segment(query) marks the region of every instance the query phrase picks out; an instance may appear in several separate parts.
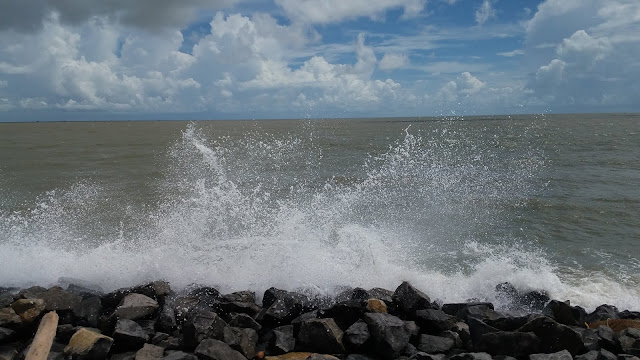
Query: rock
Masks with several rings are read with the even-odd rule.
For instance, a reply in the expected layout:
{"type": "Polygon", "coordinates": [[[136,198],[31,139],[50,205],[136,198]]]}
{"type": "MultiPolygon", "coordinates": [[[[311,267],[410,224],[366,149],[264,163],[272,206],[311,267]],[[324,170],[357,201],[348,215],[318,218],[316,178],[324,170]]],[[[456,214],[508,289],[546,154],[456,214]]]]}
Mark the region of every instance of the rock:
{"type": "Polygon", "coordinates": [[[195,350],[195,354],[199,359],[204,360],[247,360],[240,352],[233,350],[230,346],[223,342],[218,340],[212,339],[203,339],[200,343],[195,350]]]}
{"type": "Polygon", "coordinates": [[[450,360],[491,360],[493,359],[490,354],[483,352],[472,352],[470,353],[463,353],[457,354],[451,357],[450,360]]]}
{"type": "Polygon", "coordinates": [[[619,352],[619,347],[615,337],[615,334],[613,330],[607,326],[601,326],[595,329],[586,329],[582,332],[583,342],[588,350],[593,350],[606,349],[610,351],[619,352]]]}
{"type": "Polygon", "coordinates": [[[520,295],[520,302],[527,310],[532,311],[541,311],[545,306],[551,299],[546,292],[534,290],[535,291],[530,291],[520,295]]]}
{"type": "Polygon", "coordinates": [[[9,342],[13,340],[15,336],[15,331],[5,328],[0,328],[0,344],[3,344],[9,342]]]}
{"type": "Polygon", "coordinates": [[[28,288],[20,290],[15,297],[16,299],[23,298],[41,298],[40,295],[45,292],[47,291],[47,289],[43,287],[39,286],[33,286],[28,288]]]}
{"type": "Polygon", "coordinates": [[[14,329],[14,330],[22,325],[22,321],[20,317],[15,312],[11,307],[10,307],[0,309],[0,327],[14,329]]]}
{"type": "Polygon", "coordinates": [[[151,344],[157,345],[161,342],[166,340],[170,338],[170,335],[166,333],[160,332],[158,332],[154,334],[151,339],[151,344]]]}
{"type": "Polygon", "coordinates": [[[441,310],[449,315],[454,316],[461,318],[459,314],[463,314],[469,307],[478,307],[487,308],[491,310],[495,310],[493,304],[488,302],[470,302],[466,303],[454,303],[442,304],[441,310]]]}
{"type": "Polygon", "coordinates": [[[620,319],[631,319],[640,320],[640,312],[636,311],[633,311],[625,310],[621,312],[618,315],[620,319]]]}
{"type": "Polygon", "coordinates": [[[457,312],[456,317],[467,321],[471,318],[475,318],[484,321],[482,322],[497,321],[505,318],[505,316],[495,311],[492,306],[490,307],[483,304],[477,304],[468,306],[461,309],[457,312]]]}
{"type": "Polygon", "coordinates": [[[255,294],[254,292],[246,291],[238,291],[240,292],[235,292],[230,294],[224,295],[221,297],[221,301],[226,302],[234,302],[255,303],[256,301],[255,294]]]}
{"type": "Polygon", "coordinates": [[[496,328],[490,326],[478,319],[474,318],[469,318],[466,323],[469,329],[471,339],[473,344],[477,344],[480,340],[483,335],[489,333],[493,333],[501,331],[496,328]]]}
{"type": "Polygon", "coordinates": [[[4,292],[0,291],[0,308],[3,308],[8,306],[14,302],[15,300],[13,294],[7,291],[8,292],[4,292]]]}
{"type": "Polygon", "coordinates": [[[302,314],[316,309],[307,296],[298,293],[290,292],[273,288],[269,288],[265,293],[263,299],[263,305],[265,308],[258,314],[256,319],[264,325],[274,326],[286,324],[302,314]]]}
{"type": "MultiPolygon", "coordinates": [[[[69,324],[58,325],[56,332],[56,339],[61,342],[66,343],[68,343],[71,338],[79,329],[79,328],[69,324]]],[[[101,333],[98,331],[93,331],[99,333],[101,333]]]]}
{"type": "Polygon", "coordinates": [[[212,308],[217,304],[220,299],[220,293],[216,288],[204,286],[200,286],[192,288],[188,291],[188,297],[194,298],[198,300],[198,302],[202,303],[212,308]]]}
{"type": "Polygon", "coordinates": [[[377,299],[368,299],[367,302],[366,310],[369,312],[382,313],[386,313],[389,311],[388,310],[387,306],[384,301],[377,299]]]}
{"type": "Polygon", "coordinates": [[[155,334],[156,333],[155,328],[156,321],[154,320],[137,320],[136,322],[138,323],[148,336],[151,339],[155,334]]]}
{"type": "Polygon", "coordinates": [[[334,305],[329,308],[324,310],[320,310],[318,314],[320,318],[333,318],[336,323],[340,328],[345,330],[354,323],[359,320],[366,311],[367,302],[363,300],[359,300],[349,300],[334,304],[334,305]]]}
{"type": "Polygon", "coordinates": [[[197,360],[197,356],[187,353],[180,351],[177,351],[169,353],[162,359],[165,360],[197,360]]]}
{"type": "Polygon", "coordinates": [[[64,354],[74,359],[78,359],[97,360],[106,359],[114,342],[114,339],[104,335],[82,328],[81,328],[76,331],[69,341],[68,345],[64,349],[64,354]]]}
{"type": "Polygon", "coordinates": [[[532,332],[536,334],[541,341],[540,348],[540,352],[551,353],[566,349],[573,355],[583,353],[585,349],[581,334],[575,330],[565,325],[559,323],[548,317],[539,317],[529,322],[517,330],[520,332],[532,332]]]}
{"type": "Polygon", "coordinates": [[[453,331],[447,330],[448,331],[444,331],[437,336],[449,338],[454,341],[454,348],[461,349],[463,348],[463,342],[461,338],[457,333],[453,331]]]}
{"type": "Polygon", "coordinates": [[[154,344],[159,346],[165,349],[166,350],[182,350],[183,347],[180,339],[175,337],[168,337],[167,339],[159,341],[158,343],[154,344]]]}
{"type": "Polygon", "coordinates": [[[121,319],[117,321],[113,335],[113,337],[115,344],[114,348],[119,352],[129,350],[137,350],[143,346],[148,340],[148,334],[143,330],[141,326],[132,320],[126,319],[121,319]]]}
{"type": "Polygon", "coordinates": [[[39,294],[38,293],[38,298],[45,300],[45,311],[60,311],[71,310],[81,302],[82,298],[69,292],[64,290],[58,286],[54,286],[47,290],[39,294]]]}
{"type": "Polygon", "coordinates": [[[603,350],[595,351],[597,350],[592,350],[584,354],[579,355],[574,358],[576,360],[616,360],[618,359],[616,355],[606,350],[602,349],[603,350]]]}
{"type": "Polygon", "coordinates": [[[404,322],[399,318],[389,314],[377,313],[366,313],[363,317],[364,322],[367,324],[372,343],[370,349],[377,355],[382,357],[391,358],[399,355],[408,344],[411,335],[404,322]]]}
{"type": "Polygon", "coordinates": [[[135,356],[135,360],[153,360],[162,358],[164,354],[164,348],[155,345],[149,344],[145,344],[141,349],[137,351],[135,356]]]}
{"type": "Polygon", "coordinates": [[[423,352],[418,352],[410,357],[410,360],[443,360],[447,357],[443,354],[430,354],[423,352]]]}
{"type": "Polygon", "coordinates": [[[393,295],[393,303],[398,307],[400,311],[406,314],[411,314],[418,310],[432,308],[430,299],[427,295],[413,287],[412,285],[405,281],[396,289],[393,295]]]}
{"type": "Polygon", "coordinates": [[[135,360],[136,352],[132,351],[128,352],[115,354],[110,357],[110,360],[135,360]]]}
{"type": "Polygon", "coordinates": [[[419,340],[419,342],[416,347],[420,351],[431,354],[440,353],[445,353],[452,349],[455,345],[455,341],[449,338],[424,334],[421,334],[419,340]]]}
{"type": "Polygon", "coordinates": [[[173,307],[174,303],[165,300],[165,304],[160,308],[157,319],[157,326],[158,330],[169,332],[177,328],[177,323],[174,309],[173,307]]]}
{"type": "Polygon", "coordinates": [[[0,346],[0,360],[14,360],[18,358],[18,352],[15,348],[6,346],[0,346]]]}
{"type": "Polygon", "coordinates": [[[604,304],[599,306],[591,313],[586,316],[585,321],[590,324],[596,322],[601,321],[605,321],[609,319],[619,319],[619,312],[616,306],[608,305],[604,304]]]}
{"type": "Polygon", "coordinates": [[[323,353],[344,353],[345,349],[342,342],[343,332],[338,326],[332,318],[326,318],[324,319],[312,319],[302,322],[296,343],[301,350],[315,351],[323,353]]]}
{"type": "Polygon", "coordinates": [[[286,325],[273,329],[273,343],[271,347],[274,354],[282,354],[290,352],[294,350],[296,343],[294,335],[294,330],[292,325],[286,325]]]}
{"type": "Polygon", "coordinates": [[[223,338],[224,342],[243,355],[248,358],[253,358],[256,353],[256,345],[258,341],[258,335],[256,331],[252,329],[237,328],[228,326],[224,329],[223,338]]]}
{"type": "Polygon", "coordinates": [[[484,333],[480,338],[478,342],[475,346],[476,350],[482,352],[486,352],[492,355],[506,355],[516,357],[526,356],[533,353],[538,353],[540,350],[540,339],[532,332],[507,332],[499,331],[498,332],[484,333]]]}
{"type": "Polygon", "coordinates": [[[153,314],[158,310],[159,306],[158,302],[147,296],[135,293],[132,293],[125,296],[120,304],[116,309],[114,313],[119,319],[123,319],[136,320],[145,318],[153,314]]]}
{"type": "Polygon", "coordinates": [[[586,311],[582,308],[578,306],[571,306],[568,302],[563,302],[555,300],[551,300],[545,307],[542,313],[555,319],[558,323],[570,326],[575,326],[584,327],[586,316],[586,311]]]}
{"type": "Polygon", "coordinates": [[[447,314],[442,310],[428,309],[423,310],[418,310],[416,313],[416,322],[423,333],[432,334],[434,335],[447,330],[451,330],[459,320],[455,317],[447,314]]]}
{"type": "Polygon", "coordinates": [[[640,360],[640,358],[636,356],[629,354],[618,354],[617,357],[618,360],[640,360]]]}
{"type": "Polygon", "coordinates": [[[344,333],[343,342],[349,351],[356,351],[362,347],[366,343],[370,337],[368,326],[363,320],[359,320],[349,327],[344,333]]]}
{"type": "Polygon", "coordinates": [[[377,360],[373,358],[362,354],[351,354],[347,356],[345,360],[377,360]]]}
{"type": "Polygon", "coordinates": [[[325,354],[311,354],[310,356],[305,359],[308,360],[340,360],[340,359],[334,356],[325,354]]]}
{"type": "Polygon", "coordinates": [[[393,296],[394,292],[386,289],[380,288],[373,288],[367,291],[368,295],[369,293],[369,298],[379,299],[379,300],[383,301],[387,304],[391,304],[393,301],[393,296]]]}
{"type": "Polygon", "coordinates": [[[503,331],[514,331],[521,327],[534,318],[539,316],[526,315],[528,316],[512,317],[501,317],[497,319],[485,319],[486,324],[493,327],[503,331]]]}
{"type": "Polygon", "coordinates": [[[620,332],[625,329],[629,328],[633,328],[640,329],[640,320],[626,319],[606,319],[608,320],[599,321],[588,325],[588,327],[594,329],[603,326],[607,326],[611,328],[616,333],[620,332]]]}
{"type": "Polygon", "coordinates": [[[202,340],[207,338],[214,339],[223,339],[224,333],[224,328],[229,325],[217,314],[209,311],[199,311],[189,320],[185,324],[183,328],[184,342],[185,349],[190,350],[194,349],[202,340]]]}
{"type": "Polygon", "coordinates": [[[623,353],[631,354],[635,356],[640,356],[640,329],[632,328],[628,328],[621,331],[617,336],[617,340],[623,353]]]}
{"type": "Polygon", "coordinates": [[[250,328],[256,331],[260,331],[262,328],[262,326],[250,316],[246,314],[242,313],[231,313],[228,318],[228,322],[230,326],[244,328],[250,328]]]}
{"type": "Polygon", "coordinates": [[[18,299],[10,306],[15,312],[20,317],[23,322],[27,323],[31,323],[35,320],[44,312],[45,308],[45,301],[42,299],[18,299]]]}
{"type": "Polygon", "coordinates": [[[529,355],[529,359],[532,360],[573,360],[573,358],[571,354],[566,350],[563,350],[558,352],[546,354],[547,353],[541,354],[533,354],[529,355]]]}
{"type": "Polygon", "coordinates": [[[309,356],[313,355],[313,353],[307,352],[291,352],[293,353],[289,353],[277,356],[268,356],[264,359],[266,360],[306,360],[309,356]]]}
{"type": "Polygon", "coordinates": [[[73,308],[73,312],[76,318],[77,324],[81,326],[97,327],[99,318],[102,313],[102,304],[100,298],[94,296],[83,299],[78,305],[73,308]]]}

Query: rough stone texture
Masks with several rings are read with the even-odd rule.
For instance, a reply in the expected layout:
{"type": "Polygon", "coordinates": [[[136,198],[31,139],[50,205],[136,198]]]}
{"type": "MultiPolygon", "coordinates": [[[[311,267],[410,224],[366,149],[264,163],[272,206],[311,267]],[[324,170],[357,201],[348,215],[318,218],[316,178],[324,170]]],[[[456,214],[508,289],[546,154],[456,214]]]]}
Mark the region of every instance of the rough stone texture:
{"type": "Polygon", "coordinates": [[[483,304],[478,304],[465,307],[459,310],[456,315],[459,318],[468,321],[469,318],[475,318],[481,320],[485,322],[492,321],[497,321],[505,318],[505,316],[495,311],[492,306],[490,307],[483,304]]]}
{"type": "Polygon", "coordinates": [[[274,335],[272,348],[275,354],[282,354],[290,352],[294,350],[296,343],[294,335],[294,330],[292,325],[286,325],[273,329],[273,335],[274,335]]]}
{"type": "Polygon", "coordinates": [[[38,293],[38,298],[45,300],[45,311],[58,311],[71,310],[81,302],[82,298],[72,293],[65,290],[58,286],[55,286],[39,294],[38,293]]]}
{"type": "Polygon", "coordinates": [[[584,343],[588,350],[597,350],[601,348],[606,349],[610,351],[619,352],[619,348],[615,333],[610,327],[606,326],[601,326],[595,329],[585,329],[582,333],[584,343]]]}
{"type": "Polygon", "coordinates": [[[273,326],[284,325],[304,313],[315,310],[315,307],[307,296],[297,293],[282,290],[271,288],[264,292],[263,303],[264,308],[257,316],[256,320],[268,325],[273,326]]]}
{"type": "Polygon", "coordinates": [[[367,301],[357,299],[353,300],[348,300],[333,304],[330,308],[319,311],[319,318],[333,318],[336,323],[340,328],[345,330],[354,323],[359,320],[366,311],[367,301]]]}
{"type": "Polygon", "coordinates": [[[565,325],[559,323],[548,317],[539,317],[529,322],[519,329],[520,332],[534,332],[541,340],[540,348],[541,352],[550,353],[557,352],[566,349],[573,355],[583,353],[585,349],[581,334],[575,330],[565,325]]]}
{"type": "Polygon", "coordinates": [[[296,343],[301,350],[315,351],[323,353],[344,353],[345,349],[342,342],[343,332],[338,326],[332,318],[326,318],[324,319],[312,319],[302,322],[296,343]]]}
{"type": "Polygon", "coordinates": [[[98,333],[88,330],[84,328],[80,328],[71,338],[68,344],[64,349],[64,354],[75,359],[82,359],[95,360],[106,359],[107,356],[114,342],[114,339],[98,333]]]}
{"type": "Polygon", "coordinates": [[[334,356],[325,354],[311,354],[310,356],[305,359],[308,360],[340,360],[340,359],[334,356]]]}
{"type": "Polygon", "coordinates": [[[165,304],[160,308],[157,319],[157,326],[158,330],[169,332],[177,328],[177,323],[174,309],[173,307],[174,303],[165,300],[165,304]]]}
{"type": "Polygon", "coordinates": [[[253,358],[256,353],[256,347],[258,340],[258,335],[256,331],[252,329],[231,327],[229,326],[224,329],[223,337],[223,341],[239,352],[247,358],[253,358]]]}
{"type": "Polygon", "coordinates": [[[149,344],[145,344],[141,349],[137,351],[135,356],[135,360],[153,360],[162,358],[164,354],[164,348],[155,345],[149,344]]]}
{"type": "Polygon", "coordinates": [[[373,358],[362,354],[351,354],[346,357],[346,360],[377,360],[373,358]]]}
{"type": "Polygon", "coordinates": [[[584,354],[578,355],[573,359],[577,360],[617,360],[617,356],[614,354],[606,350],[602,349],[598,351],[592,350],[584,354]]]}
{"type": "Polygon", "coordinates": [[[393,295],[393,303],[398,306],[399,310],[407,314],[413,313],[417,310],[431,308],[431,301],[429,296],[413,287],[412,285],[405,281],[396,289],[393,295]]]}
{"type": "Polygon", "coordinates": [[[585,320],[588,324],[609,319],[619,319],[619,312],[617,307],[610,305],[604,304],[599,306],[591,313],[586,316],[585,320]]]}
{"type": "Polygon", "coordinates": [[[139,349],[142,345],[148,341],[148,334],[143,330],[141,326],[132,320],[125,319],[121,319],[117,321],[113,335],[113,338],[115,342],[115,347],[118,351],[133,350],[139,349]]]}
{"type": "Polygon", "coordinates": [[[458,321],[456,317],[446,314],[444,311],[432,309],[426,309],[416,311],[416,318],[415,320],[422,333],[433,334],[437,334],[444,331],[453,329],[458,321]]]}
{"type": "Polygon", "coordinates": [[[31,323],[35,320],[44,312],[45,308],[45,301],[42,299],[18,299],[10,306],[15,312],[20,317],[23,322],[27,323],[31,323]]]}
{"type": "Polygon", "coordinates": [[[622,351],[622,352],[636,356],[640,356],[640,329],[632,328],[627,328],[620,332],[617,337],[618,342],[622,351]]]}
{"type": "Polygon", "coordinates": [[[447,357],[443,354],[430,354],[423,352],[418,352],[410,357],[409,359],[412,360],[443,360],[447,357]]]}
{"type": "Polygon", "coordinates": [[[250,328],[259,331],[262,329],[262,326],[254,319],[250,316],[246,314],[242,313],[233,313],[229,315],[228,322],[230,326],[244,328],[250,328]]]}
{"type": "Polygon", "coordinates": [[[431,354],[438,353],[445,353],[452,349],[455,345],[455,341],[449,338],[424,334],[420,335],[419,342],[416,347],[420,351],[431,354]]]}
{"type": "Polygon", "coordinates": [[[393,301],[393,296],[394,292],[386,289],[380,288],[373,288],[367,291],[368,295],[369,293],[369,298],[373,298],[378,299],[383,301],[387,304],[391,304],[393,301]]]}
{"type": "Polygon", "coordinates": [[[232,349],[229,345],[221,341],[213,339],[203,339],[200,343],[195,350],[194,353],[199,359],[204,360],[247,360],[241,353],[237,351],[232,349]]]}
{"type": "Polygon", "coordinates": [[[102,312],[102,304],[100,298],[93,296],[84,299],[76,306],[73,308],[73,312],[76,318],[77,324],[81,326],[98,327],[98,321],[102,312]]]}
{"type": "Polygon", "coordinates": [[[474,318],[469,318],[466,323],[469,329],[471,339],[474,344],[477,344],[480,340],[480,339],[484,334],[491,333],[499,332],[500,330],[490,326],[478,319],[474,318]]]}
{"type": "Polygon", "coordinates": [[[0,360],[13,360],[17,359],[18,355],[18,351],[14,348],[6,346],[0,346],[0,360]]]}
{"type": "Polygon", "coordinates": [[[158,302],[147,296],[135,293],[132,293],[125,296],[120,304],[117,308],[114,313],[119,319],[126,319],[133,320],[142,319],[153,314],[158,310],[159,306],[158,302]]]}
{"type": "Polygon", "coordinates": [[[13,294],[8,290],[2,291],[1,289],[6,289],[4,288],[0,288],[0,309],[1,308],[8,306],[14,302],[15,300],[13,294]]]}
{"type": "Polygon", "coordinates": [[[479,306],[487,308],[494,310],[494,307],[492,303],[484,302],[469,302],[467,303],[450,303],[442,305],[441,310],[450,315],[460,318],[459,313],[461,314],[465,311],[470,307],[474,307],[479,306]]]}
{"type": "Polygon", "coordinates": [[[552,353],[534,354],[530,354],[529,357],[530,360],[573,360],[573,358],[571,354],[566,350],[563,350],[558,352],[552,353]]]}
{"type": "Polygon", "coordinates": [[[187,353],[180,351],[177,351],[169,353],[162,359],[165,360],[197,360],[197,356],[193,355],[194,354],[187,353]]]}
{"type": "Polygon", "coordinates": [[[375,313],[368,313],[363,316],[364,321],[368,326],[369,332],[372,340],[372,344],[370,350],[379,356],[389,358],[399,355],[409,342],[411,335],[404,322],[399,318],[389,314],[375,313]]]}
{"type": "Polygon", "coordinates": [[[229,325],[217,314],[209,311],[198,311],[192,319],[187,321],[183,328],[184,340],[185,349],[190,350],[194,349],[203,339],[208,338],[222,340],[224,333],[224,328],[229,325]]]}
{"type": "Polygon", "coordinates": [[[526,356],[533,353],[538,353],[540,350],[540,339],[532,332],[500,332],[495,332],[483,334],[476,345],[476,350],[482,352],[486,352],[492,355],[505,355],[517,357],[526,356]]]}
{"type": "Polygon", "coordinates": [[[366,310],[369,312],[382,313],[386,313],[389,311],[385,302],[379,299],[368,299],[367,302],[366,310]]]}
{"type": "Polygon", "coordinates": [[[22,325],[22,321],[20,317],[15,312],[11,307],[10,307],[0,309],[0,327],[12,329],[16,329],[22,325]]]}
{"type": "Polygon", "coordinates": [[[363,321],[359,320],[349,327],[344,333],[343,342],[347,349],[352,351],[356,351],[366,343],[370,339],[370,334],[368,329],[368,325],[363,321]]]}
{"type": "Polygon", "coordinates": [[[451,357],[450,360],[492,360],[492,358],[490,354],[483,352],[472,352],[470,353],[463,353],[457,354],[451,357]]]}
{"type": "Polygon", "coordinates": [[[528,316],[512,317],[503,317],[495,319],[485,319],[486,324],[502,331],[515,331],[530,321],[534,318],[540,316],[532,316],[526,315],[528,316]]]}
{"type": "Polygon", "coordinates": [[[115,354],[110,357],[110,360],[135,360],[136,353],[135,351],[132,351],[128,352],[115,354]]]}
{"type": "Polygon", "coordinates": [[[0,344],[9,342],[10,341],[15,337],[15,331],[5,328],[0,328],[0,344]]]}
{"type": "Polygon", "coordinates": [[[586,311],[582,308],[578,306],[571,306],[568,301],[564,302],[552,300],[544,307],[543,314],[550,316],[556,321],[561,324],[572,326],[577,326],[584,327],[586,319],[586,311]]]}
{"type": "Polygon", "coordinates": [[[240,292],[236,292],[229,294],[224,295],[221,297],[221,301],[228,302],[236,302],[255,303],[256,301],[255,293],[254,292],[246,291],[238,291],[240,292]]]}

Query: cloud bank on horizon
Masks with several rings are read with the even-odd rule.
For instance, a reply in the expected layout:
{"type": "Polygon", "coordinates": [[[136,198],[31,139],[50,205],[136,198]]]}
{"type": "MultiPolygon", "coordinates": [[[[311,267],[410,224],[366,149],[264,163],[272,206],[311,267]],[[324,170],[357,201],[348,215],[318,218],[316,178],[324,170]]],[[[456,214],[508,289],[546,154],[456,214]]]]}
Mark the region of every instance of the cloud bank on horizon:
{"type": "Polygon", "coordinates": [[[557,112],[640,111],[640,2],[633,0],[351,0],[37,0],[29,1],[5,0],[0,2],[0,121],[61,119],[152,118],[271,118],[444,115],[557,112]]]}

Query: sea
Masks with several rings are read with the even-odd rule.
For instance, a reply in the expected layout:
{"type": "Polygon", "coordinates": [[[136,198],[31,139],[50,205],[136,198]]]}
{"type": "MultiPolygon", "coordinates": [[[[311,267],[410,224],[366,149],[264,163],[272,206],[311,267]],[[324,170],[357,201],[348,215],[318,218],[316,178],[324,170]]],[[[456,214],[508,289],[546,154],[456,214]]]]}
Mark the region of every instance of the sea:
{"type": "Polygon", "coordinates": [[[621,309],[640,310],[640,114],[509,115],[505,116],[266,120],[246,121],[152,121],[0,123],[0,287],[49,286],[74,279],[110,290],[164,278],[176,289],[193,284],[217,286],[222,292],[250,290],[260,294],[269,287],[309,292],[325,296],[334,295],[348,287],[381,287],[393,290],[403,281],[408,281],[431,297],[445,303],[472,299],[494,302],[498,308],[508,306],[495,290],[496,285],[507,281],[521,291],[540,290],[557,299],[592,310],[605,302],[621,309]]]}

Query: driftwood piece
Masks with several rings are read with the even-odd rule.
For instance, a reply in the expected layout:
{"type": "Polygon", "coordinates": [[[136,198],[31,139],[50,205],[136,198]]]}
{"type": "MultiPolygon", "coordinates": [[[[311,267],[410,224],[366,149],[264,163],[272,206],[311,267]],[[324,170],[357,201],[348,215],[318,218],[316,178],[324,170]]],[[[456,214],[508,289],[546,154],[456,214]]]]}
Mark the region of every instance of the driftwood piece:
{"type": "Polygon", "coordinates": [[[46,360],[49,354],[56,333],[59,317],[55,311],[51,311],[43,316],[40,323],[34,338],[26,355],[24,360],[46,360]]]}

